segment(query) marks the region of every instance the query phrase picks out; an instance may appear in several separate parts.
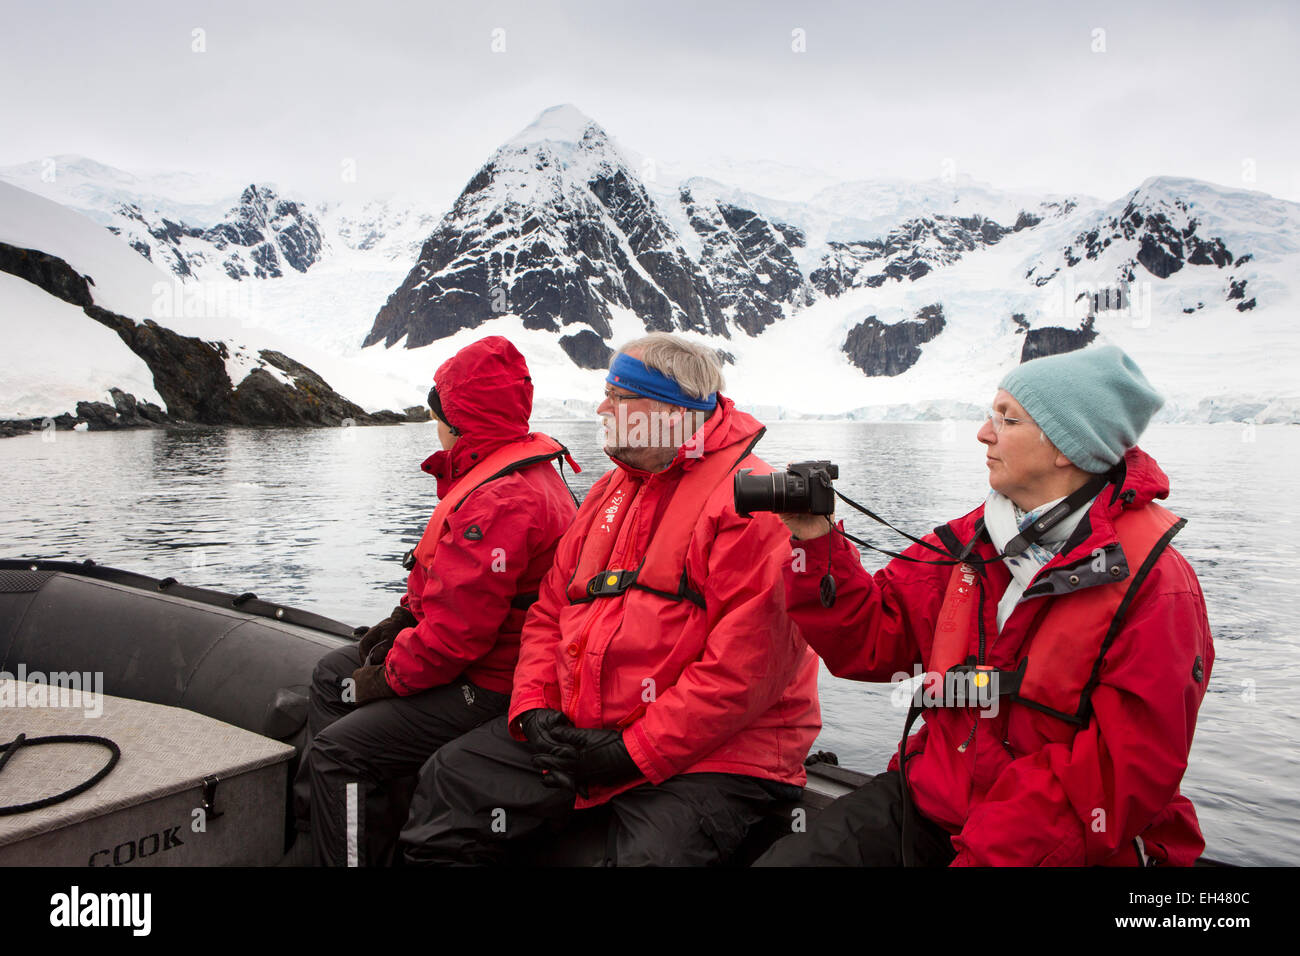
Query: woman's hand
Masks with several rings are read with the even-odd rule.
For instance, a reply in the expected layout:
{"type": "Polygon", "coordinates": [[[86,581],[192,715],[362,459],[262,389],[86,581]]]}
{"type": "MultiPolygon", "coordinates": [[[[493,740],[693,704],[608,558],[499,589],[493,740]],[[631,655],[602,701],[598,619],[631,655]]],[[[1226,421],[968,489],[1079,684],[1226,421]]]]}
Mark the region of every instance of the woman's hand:
{"type": "Polygon", "coordinates": [[[784,522],[794,538],[798,540],[807,540],[821,537],[828,533],[833,526],[830,516],[804,514],[778,513],[778,517],[784,522]]]}

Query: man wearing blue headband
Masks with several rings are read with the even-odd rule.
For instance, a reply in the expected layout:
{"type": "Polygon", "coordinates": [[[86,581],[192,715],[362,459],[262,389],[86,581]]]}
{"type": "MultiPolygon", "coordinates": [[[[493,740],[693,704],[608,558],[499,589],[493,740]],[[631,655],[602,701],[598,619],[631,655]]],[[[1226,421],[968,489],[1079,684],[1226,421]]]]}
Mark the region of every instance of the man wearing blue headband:
{"type": "Polygon", "coordinates": [[[732,502],[733,475],[741,466],[768,474],[772,469],[751,453],[764,428],[719,392],[724,383],[715,351],[661,332],[628,344],[613,358],[600,407],[613,468],[594,485],[563,541],[524,628],[509,715],[488,723],[443,749],[425,766],[403,840],[408,863],[485,863],[502,861],[512,841],[594,819],[602,836],[590,857],[565,862],[689,865],[717,864],[734,860],[749,829],[777,801],[793,799],[805,781],[803,761],[820,728],[816,660],[785,611],[781,569],[789,552],[787,530],[773,514],[737,515],[732,502]]]}

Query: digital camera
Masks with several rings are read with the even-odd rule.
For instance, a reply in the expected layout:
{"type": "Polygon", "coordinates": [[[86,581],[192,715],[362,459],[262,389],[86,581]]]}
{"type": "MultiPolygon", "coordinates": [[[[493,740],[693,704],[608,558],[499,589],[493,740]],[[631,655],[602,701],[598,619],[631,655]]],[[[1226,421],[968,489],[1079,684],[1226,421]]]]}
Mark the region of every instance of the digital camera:
{"type": "Polygon", "coordinates": [[[742,516],[754,512],[776,512],[824,515],[833,514],[835,494],[832,483],[839,475],[838,466],[829,461],[808,461],[790,464],[788,472],[775,472],[764,475],[752,475],[752,469],[741,469],[735,474],[733,490],[735,510],[742,516]]]}

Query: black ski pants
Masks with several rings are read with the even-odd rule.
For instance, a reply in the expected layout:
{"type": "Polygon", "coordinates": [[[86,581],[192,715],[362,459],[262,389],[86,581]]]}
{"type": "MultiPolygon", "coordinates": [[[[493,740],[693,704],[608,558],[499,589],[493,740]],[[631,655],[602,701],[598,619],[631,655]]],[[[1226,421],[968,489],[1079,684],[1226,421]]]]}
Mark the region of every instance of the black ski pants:
{"type": "MultiPolygon", "coordinates": [[[[903,800],[898,772],[891,771],[877,775],[856,790],[839,798],[810,820],[806,832],[794,832],[778,840],[755,862],[755,866],[902,866],[901,836],[903,820],[903,800]]],[[[945,866],[955,857],[949,833],[913,810],[910,814],[910,853],[915,866],[945,866]]]]}
{"type": "Polygon", "coordinates": [[[443,745],[507,710],[509,696],[481,688],[464,679],[410,696],[380,699],[358,706],[343,699],[342,682],[361,666],[356,644],[326,653],[314,670],[308,714],[309,737],[294,785],[295,808],[300,829],[309,821],[315,864],[379,866],[395,862],[398,835],[407,814],[411,784],[420,767],[443,745]]]}
{"type": "Polygon", "coordinates": [[[440,865],[453,864],[483,865],[519,861],[510,850],[550,835],[562,840],[591,820],[587,815],[608,814],[609,823],[593,852],[579,860],[563,859],[590,865],[644,865],[699,866],[727,863],[750,831],[779,802],[797,799],[801,788],[741,775],[718,773],[681,774],[657,786],[647,783],[615,796],[605,807],[574,810],[574,791],[545,786],[541,772],[532,765],[533,747],[511,737],[502,716],[442,747],[423,768],[401,841],[406,864],[440,865]]]}

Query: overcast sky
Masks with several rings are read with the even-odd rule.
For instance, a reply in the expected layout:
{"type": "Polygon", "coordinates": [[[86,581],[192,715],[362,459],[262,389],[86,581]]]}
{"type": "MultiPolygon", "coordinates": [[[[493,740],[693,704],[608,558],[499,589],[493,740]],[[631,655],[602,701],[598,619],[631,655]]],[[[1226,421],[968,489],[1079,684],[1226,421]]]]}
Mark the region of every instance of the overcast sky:
{"type": "Polygon", "coordinates": [[[1298,4],[1283,2],[1075,3],[801,2],[394,2],[74,2],[55,5],[4,0],[0,44],[0,166],[72,152],[129,169],[175,169],[214,173],[233,182],[275,181],[290,189],[340,193],[342,161],[355,160],[359,190],[422,189],[453,197],[492,151],[546,107],[569,101],[597,120],[624,146],[674,167],[727,159],[772,161],[815,168],[845,178],[933,179],[948,168],[1005,188],[1117,197],[1152,174],[1185,175],[1300,200],[1298,4]]]}

